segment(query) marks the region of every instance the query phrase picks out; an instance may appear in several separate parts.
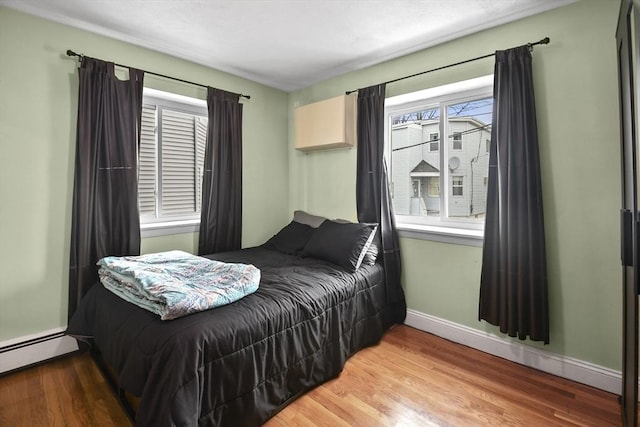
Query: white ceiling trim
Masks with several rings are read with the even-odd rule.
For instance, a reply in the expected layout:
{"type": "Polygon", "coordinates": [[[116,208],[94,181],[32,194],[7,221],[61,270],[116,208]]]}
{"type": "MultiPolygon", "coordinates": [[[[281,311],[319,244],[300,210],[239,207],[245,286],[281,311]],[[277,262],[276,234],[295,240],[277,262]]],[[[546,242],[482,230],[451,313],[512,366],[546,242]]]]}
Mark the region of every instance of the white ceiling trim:
{"type": "MultiPolygon", "coordinates": [[[[241,59],[232,57],[211,59],[206,57],[206,52],[181,48],[164,40],[151,40],[135,33],[135,23],[131,23],[131,35],[57,12],[55,5],[57,0],[0,0],[0,6],[5,6],[49,20],[183,59],[289,92],[309,86],[324,80],[428,48],[484,30],[570,4],[579,0],[532,0],[531,6],[526,8],[515,8],[515,12],[500,16],[457,30],[452,30],[435,37],[431,36],[422,42],[412,44],[408,39],[403,46],[398,42],[392,44],[384,45],[379,49],[359,56],[355,49],[351,60],[328,56],[324,59],[320,51],[314,59],[317,65],[300,63],[296,70],[297,74],[293,75],[284,63],[279,74],[277,64],[270,63],[265,65],[240,63],[241,59]]],[[[281,49],[276,52],[288,60],[283,62],[292,63],[299,59],[293,56],[297,53],[293,50],[288,54],[281,49]]],[[[511,47],[511,45],[487,46],[487,53],[511,47]]],[[[231,9],[235,2],[218,0],[220,4],[231,9]]],[[[436,7],[438,2],[424,1],[423,6],[436,7]]],[[[87,51],[81,53],[91,56],[101,57],[99,53],[87,51]]],[[[334,3],[337,7],[350,4],[347,0],[334,3]]],[[[384,21],[381,21],[376,31],[385,31],[384,21]]],[[[421,35],[414,33],[409,35],[414,40],[421,35]]],[[[448,0],[445,4],[450,8],[452,0],[448,0]]],[[[415,0],[416,7],[421,5],[420,0],[415,0]]],[[[261,35],[270,33],[263,28],[261,35]]],[[[69,49],[76,50],[76,46],[68,46],[69,49]]],[[[505,5],[517,3],[505,1],[505,5]]],[[[92,13],[99,13],[97,9],[92,9],[92,13]]],[[[540,33],[539,39],[547,35],[540,33]]],[[[485,7],[486,3],[476,3],[485,7]]],[[[533,43],[538,40],[526,40],[533,43]]],[[[280,47],[274,45],[274,51],[280,47]]],[[[194,9],[186,12],[194,13],[194,9]]],[[[273,0],[276,5],[279,0],[273,0]]],[[[362,37],[368,37],[365,32],[362,37]]],[[[323,40],[316,36],[316,40],[323,40]]]]}
{"type": "MultiPolygon", "coordinates": [[[[451,41],[485,30],[509,23],[521,19],[541,13],[576,2],[577,0],[558,0],[553,4],[540,4],[526,10],[520,11],[498,19],[454,32],[438,38],[429,40],[422,43],[399,50],[391,54],[373,57],[348,63],[341,67],[335,69],[334,73],[327,72],[327,78],[334,77],[343,74],[407,55],[451,41]]],[[[504,46],[487,46],[487,54],[499,50],[516,47],[508,44],[504,46]]],[[[536,42],[545,37],[547,34],[540,34],[539,38],[535,40],[527,40],[527,42],[536,42]]]]}

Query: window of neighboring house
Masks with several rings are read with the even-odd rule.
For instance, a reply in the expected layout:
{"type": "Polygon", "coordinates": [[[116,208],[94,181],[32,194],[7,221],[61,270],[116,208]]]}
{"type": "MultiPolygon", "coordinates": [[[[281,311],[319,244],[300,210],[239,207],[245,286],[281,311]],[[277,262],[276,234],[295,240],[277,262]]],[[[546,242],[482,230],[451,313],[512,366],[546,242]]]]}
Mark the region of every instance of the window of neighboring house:
{"type": "Polygon", "coordinates": [[[429,150],[433,152],[439,150],[439,137],[438,133],[432,133],[430,134],[429,143],[429,150]]]}
{"type": "Polygon", "coordinates": [[[453,135],[453,150],[462,150],[462,133],[460,132],[454,132],[453,135]]]}
{"type": "MultiPolygon", "coordinates": [[[[139,182],[138,186],[141,229],[151,229],[180,228],[176,232],[192,231],[199,224],[205,149],[207,128],[207,110],[205,101],[144,88],[139,157],[139,182]]],[[[155,234],[168,234],[161,232],[155,234]]]]}
{"type": "Polygon", "coordinates": [[[471,236],[474,242],[482,237],[486,204],[486,180],[489,156],[486,148],[491,138],[491,127],[493,103],[492,93],[493,75],[414,93],[387,98],[385,109],[386,116],[385,129],[387,163],[389,167],[389,178],[398,228],[413,233],[471,236]],[[417,193],[417,177],[425,178],[426,191],[417,193]],[[423,139],[422,135],[430,135],[423,139]]]}
{"type": "Polygon", "coordinates": [[[462,176],[452,176],[452,195],[455,196],[463,196],[463,185],[464,177],[462,176]]]}

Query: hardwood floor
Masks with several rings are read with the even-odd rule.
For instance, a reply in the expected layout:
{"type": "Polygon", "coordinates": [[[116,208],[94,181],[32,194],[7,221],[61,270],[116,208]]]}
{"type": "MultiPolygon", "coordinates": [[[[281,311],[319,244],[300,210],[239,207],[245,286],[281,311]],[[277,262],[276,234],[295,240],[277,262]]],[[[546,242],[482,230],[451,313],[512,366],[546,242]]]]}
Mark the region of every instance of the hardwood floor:
{"type": "Polygon", "coordinates": [[[85,353],[75,355],[0,377],[0,427],[78,426],[130,426],[128,419],[96,365],[89,355],[85,353]]]}
{"type": "MultiPolygon", "coordinates": [[[[341,376],[311,391],[287,407],[268,422],[265,427],[300,426],[574,426],[617,426],[621,425],[619,404],[615,395],[528,368],[442,339],[406,326],[399,326],[388,332],[379,345],[362,350],[348,361],[341,376]]],[[[87,354],[80,354],[9,375],[0,378],[0,426],[126,426],[130,424],[94,363],[87,354]]]]}

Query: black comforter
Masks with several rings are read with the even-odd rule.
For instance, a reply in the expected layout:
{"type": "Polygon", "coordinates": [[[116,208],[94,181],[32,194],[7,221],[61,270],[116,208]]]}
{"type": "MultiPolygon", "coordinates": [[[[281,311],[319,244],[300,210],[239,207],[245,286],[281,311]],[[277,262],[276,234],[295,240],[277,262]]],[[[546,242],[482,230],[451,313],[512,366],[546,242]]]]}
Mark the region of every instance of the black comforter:
{"type": "Polygon", "coordinates": [[[135,420],[138,426],[225,426],[260,425],[295,398],[311,388],[338,375],[348,357],[363,347],[377,343],[389,325],[404,320],[404,305],[390,306],[385,303],[384,273],[380,265],[362,267],[353,274],[324,261],[287,255],[263,248],[251,248],[212,256],[220,261],[250,263],[261,269],[261,281],[258,291],[232,304],[170,321],[161,321],[158,316],[122,300],[99,285],[93,286],[70,322],[68,334],[89,341],[118,375],[120,387],[141,398],[135,420]]]}

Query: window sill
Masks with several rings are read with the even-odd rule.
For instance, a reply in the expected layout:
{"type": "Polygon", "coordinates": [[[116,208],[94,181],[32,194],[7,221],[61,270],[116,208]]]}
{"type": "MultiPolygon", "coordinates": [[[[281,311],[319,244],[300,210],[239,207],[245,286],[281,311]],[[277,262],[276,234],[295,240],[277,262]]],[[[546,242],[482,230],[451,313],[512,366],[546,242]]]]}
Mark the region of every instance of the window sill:
{"type": "Polygon", "coordinates": [[[458,228],[436,226],[409,224],[397,224],[398,233],[400,237],[441,242],[445,243],[481,247],[483,246],[484,234],[484,230],[478,230],[458,228]]]}
{"type": "Polygon", "coordinates": [[[156,237],[168,235],[190,233],[198,232],[200,222],[198,218],[193,220],[171,221],[141,224],[141,237],[143,238],[156,237]]]}

